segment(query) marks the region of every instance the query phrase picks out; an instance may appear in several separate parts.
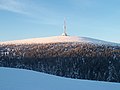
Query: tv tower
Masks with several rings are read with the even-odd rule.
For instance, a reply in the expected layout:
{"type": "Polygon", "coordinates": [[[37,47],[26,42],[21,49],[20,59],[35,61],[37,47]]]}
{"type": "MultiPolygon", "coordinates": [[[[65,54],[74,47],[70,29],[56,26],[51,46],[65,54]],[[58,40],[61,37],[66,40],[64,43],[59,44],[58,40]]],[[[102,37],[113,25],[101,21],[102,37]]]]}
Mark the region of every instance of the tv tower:
{"type": "Polygon", "coordinates": [[[62,36],[67,36],[66,29],[67,31],[66,20],[64,17],[64,23],[63,30],[64,30],[62,34],[62,36]]]}

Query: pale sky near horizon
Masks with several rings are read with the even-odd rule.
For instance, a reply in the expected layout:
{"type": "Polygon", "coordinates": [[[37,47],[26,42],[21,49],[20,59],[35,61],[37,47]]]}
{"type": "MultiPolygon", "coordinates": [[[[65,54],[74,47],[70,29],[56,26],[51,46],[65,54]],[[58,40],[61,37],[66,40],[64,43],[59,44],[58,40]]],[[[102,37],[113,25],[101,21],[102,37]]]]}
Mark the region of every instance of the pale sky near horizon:
{"type": "Polygon", "coordinates": [[[45,37],[61,35],[63,31],[63,23],[64,17],[66,17],[67,23],[67,33],[72,36],[78,36],[87,37],[104,40],[107,41],[116,42],[120,43],[120,0],[0,0],[0,42],[3,41],[15,40],[20,39],[34,38],[45,37]]]}

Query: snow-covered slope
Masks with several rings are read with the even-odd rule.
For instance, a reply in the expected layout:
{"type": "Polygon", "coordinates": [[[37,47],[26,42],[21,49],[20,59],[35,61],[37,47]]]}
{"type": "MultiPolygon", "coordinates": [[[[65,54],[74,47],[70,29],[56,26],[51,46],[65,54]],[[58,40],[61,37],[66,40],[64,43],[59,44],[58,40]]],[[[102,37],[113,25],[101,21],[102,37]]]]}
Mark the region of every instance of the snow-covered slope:
{"type": "Polygon", "coordinates": [[[0,70],[0,90],[120,90],[120,83],[101,82],[97,81],[80,80],[71,79],[60,77],[55,76],[41,73],[37,72],[20,69],[15,69],[5,68],[1,67],[0,70]]]}
{"type": "Polygon", "coordinates": [[[22,40],[16,40],[12,41],[2,42],[0,44],[34,44],[45,43],[49,43],[64,42],[76,42],[87,43],[102,44],[110,44],[114,45],[115,43],[108,42],[100,40],[90,38],[84,37],[70,36],[53,36],[53,37],[39,38],[28,39],[22,40]]]}

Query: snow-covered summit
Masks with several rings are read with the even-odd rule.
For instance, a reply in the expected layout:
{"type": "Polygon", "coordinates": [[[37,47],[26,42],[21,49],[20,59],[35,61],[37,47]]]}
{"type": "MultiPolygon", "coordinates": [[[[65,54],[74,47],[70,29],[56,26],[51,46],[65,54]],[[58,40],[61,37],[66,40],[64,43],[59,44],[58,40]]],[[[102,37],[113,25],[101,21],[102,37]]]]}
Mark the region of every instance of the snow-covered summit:
{"type": "Polygon", "coordinates": [[[89,38],[85,37],[71,36],[52,36],[52,37],[38,38],[27,39],[21,40],[8,41],[4,42],[0,42],[0,44],[37,44],[46,43],[50,43],[65,42],[75,42],[86,43],[101,44],[106,44],[115,45],[115,43],[108,42],[100,40],[89,38]]]}

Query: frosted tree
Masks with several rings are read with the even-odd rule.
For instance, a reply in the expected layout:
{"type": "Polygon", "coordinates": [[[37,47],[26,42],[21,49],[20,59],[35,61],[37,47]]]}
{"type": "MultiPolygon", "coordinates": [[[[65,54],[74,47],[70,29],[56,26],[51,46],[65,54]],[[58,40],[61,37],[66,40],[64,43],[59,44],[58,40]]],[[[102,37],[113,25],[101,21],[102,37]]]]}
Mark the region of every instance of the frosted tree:
{"type": "Polygon", "coordinates": [[[117,74],[114,66],[111,62],[110,60],[109,64],[110,64],[108,68],[109,72],[108,70],[108,76],[107,81],[114,81],[112,82],[117,81],[118,77],[118,75],[117,74]]]}

